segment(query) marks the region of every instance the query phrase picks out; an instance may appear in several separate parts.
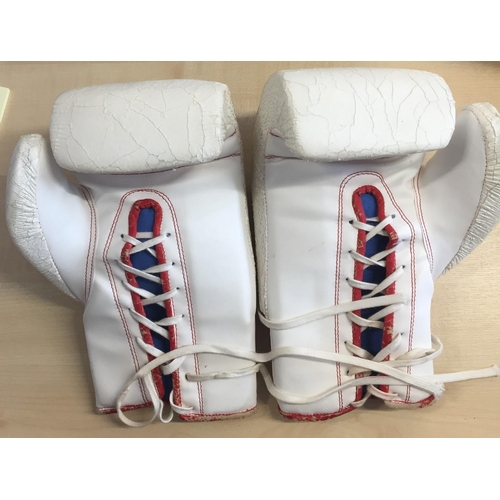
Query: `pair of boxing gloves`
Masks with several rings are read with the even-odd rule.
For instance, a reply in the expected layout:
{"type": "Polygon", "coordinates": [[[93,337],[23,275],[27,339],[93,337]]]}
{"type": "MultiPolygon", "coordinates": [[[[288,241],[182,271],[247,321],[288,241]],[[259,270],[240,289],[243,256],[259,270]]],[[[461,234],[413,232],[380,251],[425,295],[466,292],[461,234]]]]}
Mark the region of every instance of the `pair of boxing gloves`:
{"type": "Polygon", "coordinates": [[[263,91],[255,128],[253,198],[257,272],[256,278],[246,200],[238,126],[227,86],[219,83],[189,80],[158,81],[90,87],[63,92],[55,102],[50,128],[50,146],[41,135],[22,136],[16,147],[9,170],[7,192],[7,222],[12,238],[25,257],[59,289],[85,304],[84,324],[98,410],[103,413],[117,412],[124,423],[139,426],[158,418],[167,423],[176,412],[182,420],[208,420],[244,416],[256,408],[256,375],[260,370],[284,417],[300,420],[322,420],[348,412],[375,396],[393,407],[423,407],[440,398],[444,382],[499,375],[498,367],[455,374],[433,375],[433,361],[443,348],[429,328],[433,281],[464,258],[494,228],[500,217],[500,114],[487,102],[468,106],[455,118],[454,102],[448,86],[439,76],[423,71],[357,68],[280,71],[270,78],[263,91]],[[256,282],[261,322],[270,328],[271,352],[255,353],[256,282]],[[148,421],[135,422],[125,412],[147,406],[154,408],[148,421]],[[438,150],[424,167],[424,153],[438,150]],[[69,181],[62,169],[69,170],[77,182],[69,181]],[[272,377],[265,367],[272,361],[272,377]]]}

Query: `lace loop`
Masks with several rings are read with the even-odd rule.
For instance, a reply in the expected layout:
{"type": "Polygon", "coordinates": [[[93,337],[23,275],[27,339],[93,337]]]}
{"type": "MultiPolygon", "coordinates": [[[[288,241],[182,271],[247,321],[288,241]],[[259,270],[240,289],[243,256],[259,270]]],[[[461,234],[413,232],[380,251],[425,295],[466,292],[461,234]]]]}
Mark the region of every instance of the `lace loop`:
{"type": "MultiPolygon", "coordinates": [[[[141,427],[149,424],[157,418],[166,424],[172,420],[174,412],[189,412],[193,408],[183,408],[173,403],[173,391],[169,396],[169,406],[165,405],[159,396],[151,375],[152,370],[145,370],[140,377],[150,397],[154,412],[150,419],[140,422],[133,421],[124,415],[122,409],[124,401],[130,389],[131,383],[122,391],[117,403],[117,413],[122,422],[134,427],[141,427]]],[[[139,232],[136,239],[129,235],[122,235],[123,240],[132,245],[129,251],[130,255],[145,251],[157,259],[157,254],[153,247],[164,242],[169,237],[171,233],[155,236],[150,232],[139,232]],[[143,242],[137,238],[146,239],[143,242]]],[[[157,321],[153,321],[130,307],[129,313],[137,322],[166,339],[169,339],[169,333],[166,327],[176,325],[182,319],[183,315],[178,315],[164,318],[157,321]]],[[[179,289],[175,288],[157,295],[147,290],[132,285],[126,281],[121,282],[127,290],[140,296],[142,306],[157,304],[165,309],[165,301],[171,299],[178,293],[179,289]]],[[[117,264],[126,272],[158,284],[162,283],[162,279],[154,274],[168,272],[174,263],[166,263],[154,265],[144,270],[140,270],[117,259],[117,264]]],[[[186,358],[176,356],[167,363],[158,365],[163,375],[170,375],[181,366],[186,358]]],[[[142,350],[155,359],[161,358],[165,353],[153,345],[147,343],[140,337],[136,337],[136,342],[142,350]]]]}
{"type": "MultiPolygon", "coordinates": [[[[361,400],[353,402],[353,406],[362,406],[371,395],[387,401],[395,400],[399,397],[396,393],[384,392],[375,385],[407,386],[414,387],[439,398],[444,390],[443,381],[449,382],[477,378],[500,376],[500,369],[495,365],[490,368],[452,374],[425,376],[416,376],[405,372],[407,368],[432,361],[441,354],[443,347],[438,338],[431,334],[432,348],[414,348],[394,359],[388,359],[401,343],[401,334],[395,334],[389,344],[384,347],[375,355],[349,341],[344,342],[351,357],[336,353],[325,353],[317,359],[335,361],[348,367],[347,376],[353,379],[315,395],[304,397],[299,397],[283,393],[274,387],[270,392],[281,401],[291,404],[303,404],[315,402],[327,396],[351,387],[366,386],[366,393],[361,400]]],[[[270,321],[259,312],[259,317],[264,325],[274,330],[283,330],[295,328],[317,320],[345,313],[351,322],[360,326],[362,331],[366,328],[384,329],[384,317],[395,312],[408,303],[408,297],[401,293],[385,294],[387,289],[403,275],[404,266],[400,266],[378,284],[357,280],[350,277],[346,278],[348,285],[368,292],[362,299],[332,306],[283,321],[270,321]],[[355,311],[383,307],[367,318],[360,317],[355,311]]],[[[369,218],[366,223],[355,220],[349,221],[355,229],[365,231],[366,242],[378,235],[388,236],[386,228],[397,215],[390,214],[381,221],[376,218],[369,218]]],[[[354,250],[349,251],[349,255],[356,261],[366,266],[386,267],[385,258],[396,251],[397,246],[404,240],[399,240],[390,247],[369,257],[365,256],[354,250]]],[[[293,346],[290,356],[303,357],[310,350],[293,346]]],[[[269,388],[273,381],[264,377],[269,388]]],[[[273,360],[281,355],[275,349],[273,360]]]]}
{"type": "MultiPolygon", "coordinates": [[[[155,359],[142,366],[130,379],[117,399],[117,413],[122,422],[133,427],[141,427],[149,424],[157,418],[166,423],[172,420],[174,413],[187,414],[193,411],[193,407],[176,405],[173,400],[173,392],[169,396],[169,405],[165,405],[159,396],[152,378],[152,371],[159,367],[164,375],[168,375],[179,369],[188,356],[199,354],[212,354],[245,360],[251,363],[248,367],[227,371],[219,371],[201,374],[186,373],[186,380],[193,382],[251,376],[260,371],[270,395],[283,403],[303,405],[316,402],[335,393],[354,387],[366,386],[366,393],[361,400],[351,403],[354,407],[362,406],[371,395],[390,402],[398,397],[397,393],[382,392],[376,385],[405,386],[415,387],[439,399],[444,390],[444,383],[472,379],[500,376],[500,368],[495,365],[485,369],[429,376],[416,376],[406,372],[406,368],[429,362],[441,354],[443,347],[438,338],[431,334],[433,348],[414,348],[393,360],[389,357],[401,343],[401,334],[394,334],[391,342],[374,355],[349,341],[344,342],[349,355],[292,346],[276,348],[267,353],[261,353],[211,345],[188,345],[165,353],[137,338],[138,345],[155,359]],[[334,385],[319,393],[305,396],[291,394],[277,389],[265,364],[282,357],[312,360],[320,362],[340,364],[348,367],[348,380],[339,385],[334,385]],[[122,413],[124,402],[133,384],[139,380],[143,381],[153,407],[153,415],[144,422],[135,422],[122,413]]],[[[378,284],[347,278],[348,285],[369,291],[362,299],[333,306],[283,321],[270,321],[259,313],[262,323],[269,328],[276,330],[292,329],[328,317],[345,314],[363,329],[370,327],[383,328],[383,322],[379,320],[396,311],[408,303],[408,297],[401,293],[380,295],[403,274],[402,265],[378,284]],[[353,312],[366,308],[381,308],[368,318],[362,318],[353,312]]],[[[177,324],[181,320],[182,314],[154,322],[131,309],[130,314],[140,323],[168,339],[168,326],[177,324]]],[[[143,242],[127,235],[122,236],[124,240],[134,245],[130,252],[148,251],[152,256],[157,254],[151,247],[163,242],[169,235],[153,237],[152,233],[138,233],[137,238],[150,238],[143,242]]],[[[157,295],[124,282],[124,287],[142,297],[142,305],[157,304],[164,306],[164,301],[174,297],[178,290],[176,289],[157,295]]],[[[123,270],[158,283],[162,280],[152,274],[168,271],[173,264],[160,264],[141,271],[117,260],[123,270]]],[[[367,231],[366,240],[379,235],[387,235],[385,228],[394,217],[390,215],[374,226],[356,221],[351,222],[355,229],[367,231]]],[[[354,251],[349,252],[352,258],[364,264],[385,267],[385,258],[395,250],[395,246],[368,258],[354,251]]]]}
{"type": "MultiPolygon", "coordinates": [[[[155,368],[165,364],[173,371],[175,366],[171,362],[195,354],[215,354],[242,359],[256,363],[247,369],[241,370],[240,376],[249,376],[259,371],[262,375],[269,393],[279,401],[290,404],[304,404],[313,403],[339,391],[363,385],[372,385],[411,386],[422,390],[439,398],[444,390],[443,383],[472,379],[494,377],[500,376],[500,368],[495,365],[489,368],[443,375],[417,376],[401,371],[398,367],[415,365],[427,362],[441,352],[442,344],[434,335],[433,340],[439,348],[431,354],[425,355],[419,352],[417,358],[404,360],[377,361],[343,354],[297,347],[279,347],[267,353],[258,353],[219,346],[205,345],[193,345],[181,347],[173,351],[165,353],[145,365],[132,376],[120,395],[117,402],[118,414],[125,424],[129,419],[122,418],[121,408],[131,386],[139,379],[147,379],[155,368]],[[333,363],[340,363],[347,366],[361,368],[368,372],[377,371],[383,375],[354,378],[340,385],[334,385],[319,393],[308,396],[298,396],[281,391],[275,386],[265,364],[281,357],[298,358],[333,363]]],[[[186,379],[194,381],[219,378],[232,378],[234,371],[229,372],[216,372],[201,375],[187,374],[186,379]]],[[[157,407],[161,406],[154,398],[156,391],[152,395],[155,416],[145,422],[134,422],[134,426],[148,425],[158,414],[157,407]]],[[[361,402],[355,402],[354,406],[360,406],[366,399],[361,402]]],[[[370,388],[369,395],[378,392],[370,388]]]]}

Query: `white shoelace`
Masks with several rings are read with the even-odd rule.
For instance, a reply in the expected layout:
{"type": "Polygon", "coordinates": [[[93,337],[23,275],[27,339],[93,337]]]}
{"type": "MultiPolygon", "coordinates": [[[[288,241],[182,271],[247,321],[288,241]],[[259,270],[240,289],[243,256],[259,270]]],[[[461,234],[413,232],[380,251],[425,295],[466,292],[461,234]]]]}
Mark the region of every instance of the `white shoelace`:
{"type": "MultiPolygon", "coordinates": [[[[349,341],[344,342],[347,349],[355,358],[345,365],[352,366],[347,372],[347,376],[357,376],[354,380],[323,392],[323,397],[352,386],[366,386],[366,395],[361,399],[350,404],[356,407],[362,406],[371,395],[386,401],[399,400],[399,394],[381,391],[376,385],[409,386],[423,390],[438,399],[444,390],[443,383],[496,376],[500,376],[500,369],[495,365],[485,369],[429,376],[417,376],[407,373],[405,378],[387,372],[384,367],[406,368],[431,361],[441,354],[443,346],[439,339],[431,333],[431,340],[434,347],[430,349],[415,348],[392,360],[383,361],[396,350],[401,342],[401,332],[392,335],[392,341],[375,355],[349,341]],[[373,368],[367,369],[360,359],[373,361],[373,368]],[[371,371],[382,375],[370,375],[371,371]]],[[[282,330],[292,328],[338,314],[345,313],[352,322],[360,326],[361,332],[368,328],[384,329],[383,317],[394,313],[409,302],[409,298],[403,293],[375,296],[385,293],[386,289],[400,278],[404,271],[404,266],[400,266],[378,284],[347,278],[347,282],[351,287],[370,291],[362,299],[333,306],[281,322],[272,322],[260,315],[261,322],[270,329],[282,330]],[[354,313],[354,310],[383,307],[366,319],[354,313]]],[[[373,222],[373,225],[355,220],[349,221],[354,228],[366,232],[366,242],[379,235],[389,236],[385,229],[397,215],[389,215],[381,221],[377,218],[368,218],[366,222],[373,222]]],[[[402,240],[392,247],[369,257],[352,250],[349,253],[353,259],[367,266],[386,267],[386,257],[395,251],[402,240]]],[[[317,401],[317,395],[307,402],[317,401]]],[[[302,350],[296,347],[297,354],[302,350]]]]}
{"type": "MultiPolygon", "coordinates": [[[[392,298],[394,302],[373,314],[367,319],[350,312],[346,314],[353,324],[360,326],[361,333],[367,328],[384,329],[384,322],[380,320],[400,309],[407,301],[400,301],[391,294],[385,296],[392,298]]],[[[348,286],[369,292],[362,297],[367,299],[380,294],[384,294],[389,286],[396,282],[403,273],[404,266],[400,266],[378,284],[347,278],[348,286]]],[[[365,239],[366,243],[376,236],[383,236],[388,237],[388,233],[384,230],[397,215],[389,215],[381,221],[376,217],[368,218],[366,223],[356,220],[351,221],[352,228],[366,232],[365,239]],[[371,222],[375,224],[367,224],[371,222]]],[[[395,251],[399,242],[391,248],[384,250],[370,257],[351,250],[349,253],[354,260],[361,263],[365,266],[375,266],[386,268],[386,258],[395,251]]],[[[346,347],[353,355],[376,361],[383,361],[396,347],[393,342],[374,356],[367,351],[355,345],[351,342],[346,342],[346,347]]],[[[378,389],[373,383],[366,386],[366,394],[361,400],[353,402],[353,406],[358,407],[362,406],[371,395],[389,401],[398,398],[398,394],[385,392],[378,389]]],[[[442,345],[438,351],[418,349],[413,349],[398,359],[416,359],[427,354],[430,359],[432,354],[439,355],[442,350],[442,345]]],[[[360,367],[348,370],[347,375],[356,375],[364,378],[368,373],[360,367]]],[[[397,338],[400,339],[400,333],[397,338]]]]}
{"type": "MultiPolygon", "coordinates": [[[[145,386],[152,398],[153,405],[156,411],[153,419],[143,424],[148,425],[158,416],[162,422],[168,423],[172,420],[174,411],[180,413],[193,410],[190,408],[179,407],[173,403],[173,390],[169,396],[169,410],[165,416],[163,402],[159,397],[150,371],[143,379],[145,386]]],[[[133,254],[146,251],[157,259],[157,254],[153,247],[164,242],[170,235],[169,233],[155,237],[152,232],[138,232],[135,238],[129,235],[121,235],[124,241],[133,245],[129,253],[133,254]],[[142,242],[139,238],[147,240],[142,242]]],[[[184,315],[168,317],[154,322],[130,307],[129,312],[135,320],[152,331],[169,340],[169,333],[166,327],[178,324],[184,315]]],[[[135,293],[142,298],[141,302],[143,306],[155,304],[165,308],[165,302],[175,296],[178,292],[178,287],[174,288],[167,292],[157,295],[139,287],[135,287],[123,279],[122,284],[130,291],[135,293]]],[[[162,279],[154,274],[170,271],[174,263],[160,264],[141,270],[126,264],[120,260],[116,260],[117,264],[125,271],[156,283],[161,283],[162,279]]],[[[156,347],[145,342],[142,337],[138,336],[135,339],[140,348],[152,357],[157,358],[165,353],[156,347]]],[[[169,375],[179,368],[185,358],[181,357],[176,359],[171,365],[159,367],[163,375],[169,375]]],[[[119,407],[118,412],[122,421],[131,426],[137,426],[135,422],[127,418],[119,407]]]]}
{"type": "MultiPolygon", "coordinates": [[[[310,349],[302,347],[280,347],[265,354],[213,345],[192,345],[180,347],[172,351],[165,353],[137,338],[138,344],[155,358],[138,370],[128,382],[117,400],[117,412],[121,421],[132,427],[144,427],[158,418],[165,423],[171,422],[174,413],[187,414],[193,411],[192,407],[175,406],[170,393],[168,411],[164,416],[165,406],[158,394],[150,373],[159,366],[165,376],[171,374],[180,367],[188,355],[201,354],[215,354],[246,360],[251,363],[248,367],[231,371],[219,371],[203,374],[186,373],[186,380],[193,382],[201,382],[206,380],[244,377],[260,372],[271,395],[281,402],[291,404],[304,404],[313,403],[335,393],[352,387],[367,386],[366,394],[361,400],[354,402],[352,406],[362,406],[371,395],[389,401],[395,398],[397,394],[383,392],[375,385],[408,386],[417,388],[439,398],[445,389],[443,383],[500,376],[500,368],[496,365],[483,369],[428,376],[418,376],[407,373],[400,369],[429,362],[441,354],[443,346],[437,337],[432,335],[433,349],[415,348],[393,360],[385,360],[401,343],[401,334],[394,334],[391,342],[374,356],[370,353],[347,340],[345,344],[351,355],[310,349]],[[317,394],[306,396],[298,396],[279,390],[275,385],[265,364],[281,357],[296,358],[343,364],[349,367],[348,375],[356,377],[340,385],[335,385],[317,394]],[[129,419],[122,411],[126,397],[132,385],[142,379],[150,396],[154,412],[148,420],[139,422],[129,419]],[[379,375],[368,375],[373,372],[379,375]]],[[[399,268],[378,285],[350,279],[349,285],[371,291],[360,300],[337,305],[279,322],[271,322],[259,313],[262,323],[271,329],[280,330],[291,329],[324,318],[344,313],[363,329],[369,327],[384,328],[380,319],[408,303],[408,297],[401,293],[373,297],[383,291],[401,276],[403,268],[399,268]],[[384,307],[367,319],[359,317],[352,311],[377,307],[384,307]]],[[[183,316],[176,316],[153,322],[131,309],[132,316],[140,323],[168,339],[168,330],[163,327],[177,324],[183,316]]],[[[146,250],[156,257],[156,253],[151,247],[166,241],[167,235],[151,238],[151,233],[138,233],[137,238],[150,238],[145,243],[124,234],[124,239],[134,245],[131,253],[146,250]]],[[[158,295],[123,282],[128,289],[143,297],[143,305],[156,303],[164,306],[164,301],[176,295],[177,289],[158,295]]],[[[117,260],[123,270],[156,282],[162,281],[152,274],[170,270],[172,264],[162,264],[140,271],[117,260]]],[[[389,216],[375,226],[356,221],[352,223],[355,228],[367,231],[367,240],[378,234],[385,234],[384,229],[393,216],[389,216]]],[[[391,248],[368,258],[354,251],[350,252],[353,258],[367,265],[385,266],[384,258],[396,248],[391,248]]]]}
{"type": "MultiPolygon", "coordinates": [[[[285,347],[277,348],[267,353],[257,353],[218,346],[196,345],[185,346],[159,356],[144,366],[130,379],[117,400],[118,415],[123,422],[134,427],[142,427],[152,422],[158,417],[165,422],[171,421],[162,417],[163,405],[150,378],[151,371],[163,365],[165,372],[172,372],[179,368],[178,360],[183,360],[186,356],[196,354],[217,354],[247,360],[255,364],[245,368],[230,372],[222,371],[203,374],[186,374],[187,380],[194,382],[223,378],[233,378],[246,376],[261,372],[269,393],[279,401],[290,404],[304,404],[313,403],[339,391],[363,385],[375,385],[410,386],[418,388],[439,398],[444,390],[443,383],[500,376],[500,369],[495,365],[484,369],[428,376],[416,376],[400,371],[398,367],[414,366],[432,360],[440,354],[443,345],[433,335],[433,340],[439,349],[411,354],[412,359],[399,359],[388,361],[382,361],[354,356],[299,347],[285,347]],[[335,385],[319,393],[308,396],[298,396],[279,390],[274,384],[265,364],[281,357],[288,357],[344,364],[357,369],[361,368],[368,372],[374,371],[386,376],[371,376],[353,379],[340,385],[335,385]],[[133,383],[141,379],[145,380],[153,404],[154,412],[149,420],[142,422],[133,421],[124,415],[121,409],[128,392],[133,383]]],[[[393,349],[397,347],[400,337],[396,335],[393,341],[386,349],[393,349]]],[[[190,409],[172,407],[173,411],[180,413],[190,413],[190,409]]],[[[364,404],[359,400],[358,405],[364,404]]]]}

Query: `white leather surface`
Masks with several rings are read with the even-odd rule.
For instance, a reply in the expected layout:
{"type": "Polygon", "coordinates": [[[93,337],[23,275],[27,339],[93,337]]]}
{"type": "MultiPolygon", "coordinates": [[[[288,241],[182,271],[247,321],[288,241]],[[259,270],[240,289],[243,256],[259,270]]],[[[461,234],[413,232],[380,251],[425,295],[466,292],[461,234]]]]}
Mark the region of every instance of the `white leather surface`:
{"type": "MultiPolygon", "coordinates": [[[[268,223],[268,318],[272,321],[281,321],[340,303],[352,301],[352,289],[346,282],[347,277],[353,278],[354,262],[348,252],[356,249],[357,231],[348,222],[356,218],[352,204],[352,194],[359,187],[372,184],[383,193],[386,204],[386,214],[395,213],[397,217],[392,225],[403,241],[396,251],[396,264],[407,266],[396,286],[396,293],[407,293],[411,302],[395,314],[394,330],[405,335],[396,356],[414,347],[430,347],[430,304],[433,286],[423,242],[423,236],[416,209],[413,177],[417,172],[423,158],[422,153],[406,157],[372,162],[341,162],[337,163],[309,162],[297,159],[268,159],[266,167],[266,188],[268,223]]],[[[286,392],[307,396],[350,380],[345,374],[347,368],[325,363],[285,358],[273,363],[274,380],[278,387],[286,392]]],[[[272,347],[299,346],[349,354],[343,342],[352,339],[352,325],[345,314],[334,318],[328,318],[289,330],[271,331],[272,347]]],[[[343,411],[355,398],[354,388],[307,405],[279,404],[284,413],[327,414],[343,411]]],[[[413,388],[406,394],[406,389],[391,387],[391,391],[397,392],[403,402],[416,402],[428,397],[413,388]]],[[[413,368],[413,373],[432,374],[432,362],[413,368]]],[[[281,140],[271,137],[270,143],[281,140]]]]}
{"type": "Polygon", "coordinates": [[[331,161],[369,158],[441,149],[448,144],[454,129],[455,113],[454,103],[450,90],[442,78],[437,75],[422,71],[380,68],[337,68],[325,69],[282,71],[272,75],[265,86],[261,100],[260,111],[266,121],[266,133],[273,130],[284,139],[287,147],[297,156],[305,159],[331,161]]]}
{"type": "MultiPolygon", "coordinates": [[[[393,358],[413,348],[431,346],[430,313],[434,277],[460,260],[488,234],[500,219],[499,186],[499,115],[490,105],[474,105],[460,115],[456,132],[449,146],[438,153],[418,177],[425,150],[446,147],[454,127],[453,101],[446,85],[439,77],[425,73],[354,68],[333,70],[281,72],[271,77],[261,100],[255,135],[254,205],[260,300],[260,309],[270,321],[282,321],[353,299],[345,277],[353,277],[354,262],[347,252],[356,248],[357,233],[348,222],[355,217],[352,205],[352,193],[358,186],[373,185],[383,194],[387,214],[396,213],[393,226],[402,241],[396,252],[396,265],[405,265],[403,276],[396,282],[396,293],[408,294],[409,304],[395,313],[394,331],[403,334],[403,340],[393,358]],[[340,101],[339,92],[351,92],[356,103],[364,95],[367,100],[351,117],[350,127],[360,127],[350,135],[348,147],[336,147],[345,137],[338,118],[346,115],[346,103],[340,101]],[[415,124],[413,144],[399,136],[398,127],[391,130],[378,125],[391,122],[391,109],[404,121],[415,124]],[[417,120],[415,112],[422,109],[441,111],[441,118],[417,120]],[[379,78],[379,89],[392,89],[370,102],[370,83],[379,78]],[[345,90],[346,80],[360,81],[359,70],[365,75],[365,85],[345,90]],[[426,128],[429,133],[427,146],[423,146],[418,131],[426,128]],[[373,110],[372,128],[368,131],[367,109],[373,110]],[[408,79],[423,86],[409,90],[408,79]],[[379,98],[388,105],[381,113],[379,98]],[[414,103],[413,113],[405,106],[414,103]],[[391,150],[394,138],[399,146],[391,150]]],[[[273,377],[279,389],[297,395],[310,396],[348,380],[345,368],[324,363],[294,359],[281,359],[274,362],[273,377]]],[[[272,345],[306,347],[348,354],[343,341],[352,339],[352,324],[344,314],[288,330],[271,331],[272,345]]],[[[355,396],[353,389],[307,405],[279,404],[286,416],[324,418],[346,411],[355,396]]],[[[426,393],[413,389],[389,387],[400,396],[394,406],[421,406],[430,402],[426,393]]],[[[433,373],[432,361],[411,369],[413,374],[433,373]]]]}
{"type": "MultiPolygon", "coordinates": [[[[124,245],[121,234],[128,234],[128,217],[133,202],[140,199],[154,199],[160,204],[163,214],[161,230],[172,234],[164,244],[167,257],[176,263],[169,272],[172,287],[180,287],[174,300],[175,314],[185,314],[176,328],[178,347],[202,343],[254,351],[255,277],[240,151],[240,140],[226,86],[218,83],[175,81],[112,86],[106,86],[101,94],[98,87],[77,90],[65,94],[58,100],[52,125],[52,143],[57,145],[59,162],[75,167],[79,188],[68,183],[40,135],[21,139],[13,159],[7,196],[9,225],[14,239],[29,260],[63,290],[85,302],[84,324],[98,409],[105,412],[114,410],[120,392],[133,374],[149,360],[135,339],[140,335],[139,323],[130,316],[131,293],[122,285],[126,273],[116,264],[124,245]],[[128,152],[127,137],[151,142],[160,149],[168,142],[176,156],[158,161],[128,152]],[[88,140],[88,163],[82,160],[72,141],[75,137],[88,140]],[[164,140],[157,138],[143,120],[161,117],[155,126],[164,140]],[[123,172],[119,175],[101,175],[106,163],[120,153],[124,155],[109,166],[105,173],[123,172]],[[119,128],[131,125],[126,138],[119,128]],[[118,127],[111,126],[108,120],[121,121],[118,127]],[[105,113],[96,103],[105,104],[105,113]],[[222,158],[209,161],[214,155],[222,158]],[[123,105],[125,97],[131,101],[123,105]]],[[[174,404],[194,407],[187,419],[207,419],[247,412],[256,406],[256,376],[201,382],[189,382],[185,373],[207,373],[248,367],[248,362],[220,356],[188,356],[176,376],[180,389],[174,396],[174,404]]],[[[149,403],[149,395],[136,382],[125,401],[127,407],[149,403]]]]}
{"type": "Polygon", "coordinates": [[[151,172],[183,165],[196,164],[211,161],[219,157],[225,139],[234,133],[237,127],[233,108],[227,87],[221,83],[192,80],[169,80],[119,84],[114,84],[70,90],[60,95],[55,102],[50,129],[51,143],[56,161],[60,166],[69,170],[88,173],[100,172],[105,173],[151,172]]]}
{"type": "MultiPolygon", "coordinates": [[[[174,299],[175,314],[184,314],[186,318],[177,326],[178,346],[197,344],[221,345],[254,351],[255,280],[249,236],[245,226],[246,208],[242,185],[243,180],[239,157],[229,157],[211,163],[146,175],[108,176],[76,174],[81,184],[90,187],[99,215],[99,236],[96,251],[95,278],[84,318],[89,354],[96,387],[97,405],[102,408],[114,407],[118,393],[136,369],[132,357],[137,357],[137,366],[145,365],[146,356],[133,340],[129,346],[129,337],[139,336],[139,324],[129,316],[127,308],[132,306],[130,293],[120,284],[125,274],[114,262],[120,255],[123,244],[119,234],[128,232],[128,213],[134,201],[147,198],[155,199],[161,206],[165,215],[161,229],[172,234],[165,244],[166,255],[176,264],[169,273],[172,285],[181,289],[174,299]],[[119,304],[115,304],[112,292],[115,286],[119,304]],[[109,238],[109,248],[104,258],[104,249],[109,238]],[[124,205],[118,212],[121,199],[124,205]],[[107,265],[113,275],[108,276],[107,265]],[[122,324],[121,313],[125,316],[122,324]]],[[[248,366],[248,362],[214,355],[199,355],[197,361],[190,355],[179,370],[182,405],[194,407],[196,413],[204,415],[243,412],[254,407],[256,403],[255,375],[229,380],[213,380],[200,383],[185,380],[185,373],[205,373],[248,366]]],[[[144,404],[144,400],[136,384],[125,402],[129,405],[144,404]]],[[[237,136],[229,140],[237,142],[237,136]]]]}
{"type": "MultiPolygon", "coordinates": [[[[288,155],[316,161],[332,161],[374,158],[441,149],[447,145],[454,130],[455,114],[454,102],[450,91],[443,79],[432,73],[410,70],[382,68],[335,68],[325,69],[282,71],[272,75],[264,88],[257,116],[254,144],[254,185],[253,196],[258,274],[263,276],[266,259],[266,225],[265,170],[264,159],[266,155],[288,155]],[[284,139],[283,144],[277,146],[267,142],[272,133],[284,139]],[[287,149],[290,153],[278,151],[275,147],[287,149]]],[[[258,285],[260,309],[266,315],[268,293],[266,280],[260,280],[258,285]]]]}
{"type": "Polygon", "coordinates": [[[12,239],[28,260],[54,284],[65,293],[82,301],[85,300],[84,280],[85,262],[89,240],[90,222],[89,207],[83,195],[75,186],[71,185],[55,163],[46,141],[39,135],[22,136],[18,143],[12,157],[7,185],[7,222],[12,239]]]}
{"type": "Polygon", "coordinates": [[[500,116],[494,107],[487,103],[470,105],[460,112],[457,118],[457,127],[448,148],[437,152],[422,171],[418,181],[422,197],[422,207],[429,234],[429,257],[433,270],[434,279],[458,263],[479,244],[496,225],[500,216],[500,116]],[[447,194],[451,186],[452,192],[447,194]]]}

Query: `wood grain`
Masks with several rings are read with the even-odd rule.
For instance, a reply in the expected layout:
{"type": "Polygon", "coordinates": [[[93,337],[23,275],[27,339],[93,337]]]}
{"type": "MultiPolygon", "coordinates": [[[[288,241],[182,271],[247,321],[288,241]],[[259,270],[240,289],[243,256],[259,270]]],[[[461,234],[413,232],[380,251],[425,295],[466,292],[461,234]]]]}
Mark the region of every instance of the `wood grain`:
{"type": "MultiPolygon", "coordinates": [[[[450,86],[459,109],[469,103],[489,101],[500,110],[500,63],[438,63],[410,62],[396,63],[234,62],[170,63],[0,63],[0,85],[12,90],[0,131],[0,397],[0,437],[362,437],[487,437],[500,437],[500,379],[495,379],[449,384],[443,398],[431,407],[415,411],[391,410],[376,401],[370,401],[362,408],[331,421],[314,423],[296,423],[283,420],[277,411],[276,404],[259,381],[259,408],[255,414],[245,419],[218,422],[155,424],[143,429],[130,429],[122,426],[114,416],[98,415],[94,410],[94,398],[82,323],[83,307],[58,291],[23,258],[10,240],[5,223],[5,178],[11,154],[18,139],[23,134],[40,133],[47,137],[52,104],[59,93],[70,88],[109,83],[160,79],[187,78],[219,81],[229,85],[243,137],[247,175],[251,171],[253,126],[261,92],[267,78],[275,71],[288,68],[347,66],[402,67],[426,70],[440,74],[450,86]]],[[[500,362],[500,230],[498,227],[464,262],[436,282],[432,311],[432,327],[445,345],[444,353],[435,363],[436,373],[485,367],[500,362]]],[[[258,329],[258,348],[263,351],[268,344],[265,329],[258,329]]]]}

